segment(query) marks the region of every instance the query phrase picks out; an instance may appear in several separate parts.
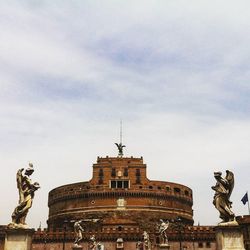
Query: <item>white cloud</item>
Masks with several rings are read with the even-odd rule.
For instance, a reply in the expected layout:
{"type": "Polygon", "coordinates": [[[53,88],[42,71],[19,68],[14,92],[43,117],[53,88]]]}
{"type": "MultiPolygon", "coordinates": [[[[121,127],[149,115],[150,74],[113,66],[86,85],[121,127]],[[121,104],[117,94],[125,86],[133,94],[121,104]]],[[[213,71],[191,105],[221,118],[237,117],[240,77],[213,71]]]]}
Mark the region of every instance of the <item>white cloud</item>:
{"type": "MultiPolygon", "coordinates": [[[[249,186],[246,178],[250,161],[247,150],[249,142],[249,74],[248,70],[250,49],[248,1],[241,1],[236,4],[230,1],[220,1],[213,4],[209,1],[165,1],[111,1],[104,3],[100,1],[70,2],[31,2],[21,3],[13,1],[11,5],[1,2],[0,15],[1,38],[0,43],[0,112],[2,119],[0,123],[1,150],[0,163],[6,170],[6,180],[0,183],[1,190],[9,189],[10,198],[4,204],[0,204],[0,223],[7,223],[17,200],[14,176],[16,169],[32,161],[38,167],[34,178],[41,183],[42,189],[37,192],[29,221],[34,226],[38,226],[42,220],[44,225],[47,215],[47,194],[50,189],[65,183],[90,179],[91,173],[91,166],[98,155],[116,155],[116,150],[113,144],[119,137],[119,119],[124,118],[124,138],[128,155],[143,156],[148,166],[149,178],[180,182],[193,188],[194,198],[195,220],[205,224],[216,223],[218,216],[211,203],[213,193],[210,187],[214,182],[212,174],[214,170],[234,169],[236,178],[235,192],[232,197],[238,214],[244,213],[245,207],[239,205],[241,197],[249,186]],[[203,215],[208,206],[213,212],[210,217],[203,215]],[[47,176],[57,176],[52,179],[47,176]]],[[[3,201],[6,193],[0,192],[3,201]]]]}

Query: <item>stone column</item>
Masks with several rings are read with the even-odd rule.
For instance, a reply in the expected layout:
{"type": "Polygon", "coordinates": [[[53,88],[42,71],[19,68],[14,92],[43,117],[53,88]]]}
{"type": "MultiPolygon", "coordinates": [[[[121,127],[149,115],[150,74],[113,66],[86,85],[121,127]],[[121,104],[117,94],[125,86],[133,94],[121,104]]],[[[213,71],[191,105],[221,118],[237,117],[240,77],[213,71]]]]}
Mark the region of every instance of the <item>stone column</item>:
{"type": "Polygon", "coordinates": [[[4,250],[31,250],[32,242],[32,237],[35,231],[34,229],[6,229],[5,232],[6,233],[5,237],[5,241],[4,250]]]}
{"type": "Polygon", "coordinates": [[[219,226],[215,227],[216,236],[217,250],[245,250],[244,246],[243,235],[241,231],[241,228],[237,225],[233,226],[219,226]]]}

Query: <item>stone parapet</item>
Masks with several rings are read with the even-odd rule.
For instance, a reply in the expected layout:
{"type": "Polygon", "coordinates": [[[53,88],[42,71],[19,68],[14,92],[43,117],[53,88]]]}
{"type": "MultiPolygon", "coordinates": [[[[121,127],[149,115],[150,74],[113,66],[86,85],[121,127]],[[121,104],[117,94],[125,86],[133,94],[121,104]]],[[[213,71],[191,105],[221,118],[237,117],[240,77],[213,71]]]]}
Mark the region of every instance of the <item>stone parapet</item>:
{"type": "Polygon", "coordinates": [[[5,229],[5,237],[4,250],[31,250],[32,241],[32,237],[35,231],[34,229],[7,229],[9,228],[5,229]]]}
{"type": "Polygon", "coordinates": [[[244,246],[243,235],[240,226],[234,225],[236,226],[219,226],[215,227],[216,236],[217,250],[245,250],[244,246]]]}

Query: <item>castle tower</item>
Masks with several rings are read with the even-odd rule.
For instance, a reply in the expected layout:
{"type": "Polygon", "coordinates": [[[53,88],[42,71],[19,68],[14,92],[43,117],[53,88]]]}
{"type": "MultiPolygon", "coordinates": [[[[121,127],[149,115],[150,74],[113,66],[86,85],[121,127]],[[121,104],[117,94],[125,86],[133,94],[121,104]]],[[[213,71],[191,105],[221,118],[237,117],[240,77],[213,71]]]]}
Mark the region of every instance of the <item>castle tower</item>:
{"type": "Polygon", "coordinates": [[[189,225],[193,225],[193,212],[192,207],[193,203],[192,190],[186,186],[180,184],[164,181],[153,181],[147,178],[147,167],[142,158],[126,157],[105,157],[98,157],[97,162],[93,164],[93,175],[90,181],[75,183],[58,187],[50,191],[48,204],[49,210],[48,227],[51,229],[62,228],[65,220],[70,221],[87,218],[101,218],[102,232],[116,232],[150,230],[154,223],[162,219],[170,220],[180,216],[183,222],[189,225]]]}

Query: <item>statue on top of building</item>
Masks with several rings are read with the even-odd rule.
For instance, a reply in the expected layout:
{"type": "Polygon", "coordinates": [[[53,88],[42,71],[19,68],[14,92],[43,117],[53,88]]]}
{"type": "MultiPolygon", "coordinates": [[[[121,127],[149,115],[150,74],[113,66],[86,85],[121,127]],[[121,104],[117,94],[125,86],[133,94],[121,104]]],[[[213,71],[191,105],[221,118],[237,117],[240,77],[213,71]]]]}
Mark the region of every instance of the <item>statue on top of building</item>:
{"type": "Polygon", "coordinates": [[[79,243],[82,239],[82,233],[84,230],[81,225],[82,221],[83,220],[78,220],[80,221],[76,221],[74,224],[75,239],[74,244],[75,246],[79,246],[79,243]]]}
{"type": "Polygon", "coordinates": [[[123,157],[123,148],[127,146],[123,145],[120,141],[119,145],[118,143],[115,143],[116,147],[117,145],[118,151],[118,157],[123,157]]]}
{"type": "Polygon", "coordinates": [[[82,239],[82,232],[84,232],[84,230],[81,224],[81,223],[86,222],[91,222],[95,223],[100,220],[98,219],[81,219],[83,220],[79,220],[74,223],[75,240],[74,243],[75,246],[80,246],[79,244],[82,239]]]}
{"type": "Polygon", "coordinates": [[[222,224],[234,223],[237,224],[235,220],[235,214],[231,211],[232,206],[232,202],[230,201],[230,197],[233,189],[234,187],[234,175],[231,171],[227,170],[226,169],[226,174],[225,178],[221,177],[222,173],[220,172],[214,172],[214,176],[216,180],[216,185],[211,187],[215,192],[213,200],[213,203],[216,208],[219,212],[220,216],[219,216],[222,220],[222,224]]]}
{"type": "Polygon", "coordinates": [[[166,232],[169,226],[169,221],[165,222],[163,221],[165,220],[160,219],[159,230],[159,231],[161,238],[161,244],[168,245],[168,239],[167,234],[166,232]]]}
{"type": "Polygon", "coordinates": [[[92,235],[90,238],[90,243],[89,248],[93,250],[103,250],[104,248],[103,244],[100,243],[102,242],[97,242],[95,236],[96,235],[92,235]]]}
{"type": "Polygon", "coordinates": [[[8,227],[13,228],[28,228],[28,227],[25,221],[26,221],[26,217],[30,208],[31,208],[33,201],[35,191],[39,189],[41,187],[40,186],[38,182],[32,182],[30,178],[34,171],[33,164],[29,162],[29,166],[23,174],[24,168],[19,169],[17,172],[16,176],[17,186],[19,193],[19,201],[17,206],[12,214],[12,223],[9,224],[8,227]]]}
{"type": "Polygon", "coordinates": [[[136,250],[143,250],[143,243],[141,241],[137,241],[139,242],[136,242],[136,250]]]}
{"type": "Polygon", "coordinates": [[[145,230],[143,233],[143,235],[144,249],[147,250],[151,250],[151,243],[149,235],[145,230]]]}

